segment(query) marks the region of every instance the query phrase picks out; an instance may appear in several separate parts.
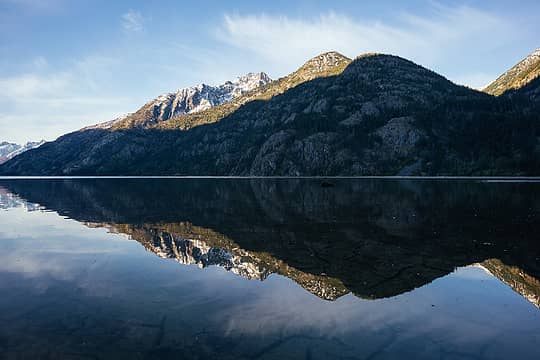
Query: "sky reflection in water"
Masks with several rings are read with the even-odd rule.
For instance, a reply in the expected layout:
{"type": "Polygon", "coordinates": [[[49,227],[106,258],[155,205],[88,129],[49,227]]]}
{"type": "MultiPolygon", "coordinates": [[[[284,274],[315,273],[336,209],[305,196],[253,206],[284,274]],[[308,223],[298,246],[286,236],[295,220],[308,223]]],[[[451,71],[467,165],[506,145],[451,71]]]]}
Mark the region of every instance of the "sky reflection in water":
{"type": "MultiPolygon", "coordinates": [[[[17,183],[1,184],[0,247],[0,352],[5,356],[85,358],[88,354],[113,358],[177,357],[190,358],[391,358],[397,356],[419,358],[539,358],[540,313],[536,307],[498,278],[477,266],[466,266],[405,291],[401,287],[381,288],[381,293],[400,292],[392,296],[363,299],[369,292],[356,282],[359,278],[344,276],[347,271],[369,274],[363,268],[326,266],[327,275],[321,275],[318,265],[283,253],[272,244],[255,245],[242,237],[249,233],[262,242],[288,237],[307,244],[300,231],[305,228],[287,223],[314,223],[321,235],[335,241],[329,234],[357,233],[353,222],[330,222],[330,212],[314,210],[320,196],[326,196],[337,215],[358,199],[354,196],[339,198],[340,190],[321,190],[315,184],[303,192],[302,207],[291,212],[281,198],[268,190],[252,195],[272,207],[273,220],[253,220],[254,227],[233,230],[231,225],[246,222],[257,207],[252,202],[238,197],[246,189],[207,183],[208,192],[220,190],[221,199],[229,198],[248,208],[244,212],[228,209],[228,201],[216,200],[212,204],[196,191],[190,201],[199,200],[199,211],[185,209],[177,202],[161,213],[151,207],[128,214],[117,203],[149,195],[140,189],[146,185],[121,186],[124,190],[104,194],[99,183],[78,183],[39,184],[17,183]],[[175,215],[177,224],[185,221],[222,234],[221,243],[244,244],[252,257],[268,253],[280,265],[263,281],[249,280],[219,266],[180,265],[176,261],[155,256],[155,238],[164,239],[164,228],[170,233],[175,215]],[[318,281],[321,276],[332,277],[354,291],[329,301],[319,297],[303,281],[318,281]],[[74,188],[81,193],[80,206],[74,209],[69,202],[74,188]]],[[[370,230],[377,242],[406,245],[423,223],[387,224],[381,213],[368,224],[383,224],[386,236],[370,230]]],[[[396,183],[390,187],[402,186],[397,192],[384,190],[367,203],[374,213],[373,204],[385,205],[379,198],[389,197],[398,207],[387,211],[402,218],[404,207],[422,217],[422,201],[407,205],[408,188],[396,183]]],[[[512,184],[513,199],[525,199],[510,207],[528,207],[523,214],[536,214],[537,184],[523,188],[512,184]],[[521,198],[514,193],[524,191],[521,198]]],[[[526,269],[535,280],[534,245],[531,264],[528,257],[517,256],[510,265],[526,269]]],[[[449,214],[463,199],[457,194],[453,201],[438,199],[442,212],[449,214]]],[[[386,254],[376,251],[368,255],[400,260],[393,249],[386,254]]],[[[337,260],[321,249],[322,262],[337,260]]],[[[498,219],[498,215],[490,214],[479,226],[498,219]]],[[[485,247],[498,247],[496,234],[485,247]]],[[[357,188],[339,183],[345,194],[357,188]]],[[[466,228],[463,237],[484,230],[466,228]]],[[[493,193],[475,200],[493,202],[493,193]]],[[[264,188],[285,193],[286,186],[264,188]]],[[[308,245],[316,250],[321,244],[315,239],[308,245]]],[[[523,251],[503,249],[501,253],[519,254],[523,251]]],[[[459,252],[448,255],[453,259],[461,259],[459,252]]],[[[526,226],[520,228],[524,236],[529,235],[526,226]]],[[[303,257],[303,250],[297,246],[297,256],[303,257]]],[[[427,193],[438,193],[440,184],[427,193]]],[[[197,228],[191,234],[201,236],[201,230],[197,228]]],[[[210,233],[211,241],[218,241],[215,233],[210,233]]],[[[366,207],[365,202],[356,204],[354,208],[366,207]]],[[[191,188],[179,180],[178,186],[191,188]]],[[[298,205],[293,197],[291,207],[298,205]]],[[[433,217],[428,223],[437,224],[433,217]]]]}

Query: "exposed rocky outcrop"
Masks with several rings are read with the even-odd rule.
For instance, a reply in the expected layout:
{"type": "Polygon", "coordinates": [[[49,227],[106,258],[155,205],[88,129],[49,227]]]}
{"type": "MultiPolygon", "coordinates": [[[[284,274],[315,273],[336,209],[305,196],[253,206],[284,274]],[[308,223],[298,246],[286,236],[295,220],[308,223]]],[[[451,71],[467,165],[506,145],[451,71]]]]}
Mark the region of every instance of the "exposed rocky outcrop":
{"type": "Polygon", "coordinates": [[[391,119],[383,126],[376,130],[375,134],[381,138],[381,149],[391,156],[388,157],[400,156],[407,157],[412,153],[415,147],[424,136],[423,132],[414,126],[414,118],[410,117],[400,117],[391,119]]]}
{"type": "Polygon", "coordinates": [[[259,87],[269,84],[272,80],[267,74],[260,72],[258,73],[249,73],[240,77],[234,81],[228,81],[221,85],[217,86],[212,86],[204,84],[200,84],[196,86],[180,89],[175,92],[163,94],[147,103],[135,112],[107,122],[82,129],[82,130],[97,129],[126,128],[140,127],[143,128],[159,124],[172,118],[180,115],[197,113],[228,102],[249,92],[259,87]]]}
{"type": "Polygon", "coordinates": [[[4,142],[0,142],[0,164],[2,164],[18,155],[19,155],[29,150],[35,149],[45,143],[43,140],[38,142],[28,142],[24,145],[20,145],[15,143],[4,142]]]}

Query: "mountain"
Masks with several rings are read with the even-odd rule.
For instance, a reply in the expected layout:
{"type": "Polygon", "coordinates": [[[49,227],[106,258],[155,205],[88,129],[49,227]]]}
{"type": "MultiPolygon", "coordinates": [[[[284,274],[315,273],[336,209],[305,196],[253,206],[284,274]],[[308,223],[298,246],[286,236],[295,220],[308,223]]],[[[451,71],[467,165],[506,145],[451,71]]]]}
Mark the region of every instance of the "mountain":
{"type": "Polygon", "coordinates": [[[487,93],[498,96],[509,90],[521,88],[539,76],[540,76],[540,48],[531,54],[503,74],[483,90],[487,93]]]}
{"type": "Polygon", "coordinates": [[[537,82],[533,81],[523,88],[504,96],[496,97],[454,84],[436,73],[398,56],[375,54],[366,54],[351,60],[335,52],[329,52],[311,59],[293,73],[241,95],[226,103],[197,113],[183,114],[157,121],[160,111],[140,110],[139,115],[121,120],[107,129],[92,129],[68,134],[34,152],[0,166],[0,174],[8,175],[291,175],[540,175],[540,101],[537,82]]]}
{"type": "Polygon", "coordinates": [[[24,145],[20,145],[15,143],[4,142],[0,142],[0,164],[2,164],[16,156],[25,152],[29,150],[34,149],[42,145],[46,141],[42,140],[38,142],[28,142],[24,145]]]}
{"type": "Polygon", "coordinates": [[[267,84],[272,81],[270,77],[261,71],[260,73],[250,73],[238,78],[235,82],[228,81],[221,85],[217,86],[212,86],[204,84],[200,84],[194,87],[183,88],[173,93],[166,93],[148,102],[142,107],[134,113],[123,116],[116,119],[92,126],[84,128],[81,130],[102,129],[108,129],[114,126],[135,127],[144,127],[157,124],[179,115],[196,113],[228,102],[254,89],[267,84]]]}
{"type": "MultiPolygon", "coordinates": [[[[350,63],[350,59],[336,52],[327,52],[311,59],[296,71],[289,75],[268,83],[264,86],[254,87],[252,91],[244,93],[230,101],[224,103],[220,106],[210,108],[197,114],[191,113],[172,117],[169,121],[163,122],[156,124],[147,122],[142,125],[147,128],[176,129],[187,130],[197,126],[216,122],[231,114],[237,110],[243,105],[256,100],[266,101],[292,88],[316,78],[326,77],[336,75],[342,72],[350,63]]],[[[127,129],[132,128],[138,123],[128,120],[116,124],[115,129],[127,129]]]]}

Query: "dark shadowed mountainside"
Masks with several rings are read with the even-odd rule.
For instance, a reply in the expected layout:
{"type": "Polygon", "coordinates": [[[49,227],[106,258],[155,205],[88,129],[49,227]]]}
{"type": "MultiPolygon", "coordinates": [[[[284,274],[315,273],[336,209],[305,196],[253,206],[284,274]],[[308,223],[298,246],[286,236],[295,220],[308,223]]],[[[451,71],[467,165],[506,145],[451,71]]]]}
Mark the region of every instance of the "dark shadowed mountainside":
{"type": "Polygon", "coordinates": [[[396,56],[369,54],[351,60],[333,52],[321,55],[309,61],[293,74],[257,88],[229,102],[195,114],[184,114],[152,125],[143,119],[135,126],[129,122],[121,122],[108,129],[92,129],[68,134],[31,152],[22,155],[0,167],[1,175],[291,175],[540,175],[540,103],[538,81],[532,81],[522,88],[497,97],[454,84],[436,73],[396,56]]]}

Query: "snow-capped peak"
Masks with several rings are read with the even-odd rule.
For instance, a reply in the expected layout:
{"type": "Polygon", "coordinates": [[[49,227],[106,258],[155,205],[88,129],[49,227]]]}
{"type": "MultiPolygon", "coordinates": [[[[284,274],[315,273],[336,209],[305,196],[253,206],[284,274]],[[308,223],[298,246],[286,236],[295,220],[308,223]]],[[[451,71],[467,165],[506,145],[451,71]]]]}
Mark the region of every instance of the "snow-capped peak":
{"type": "Polygon", "coordinates": [[[163,94],[148,103],[147,106],[153,107],[152,112],[154,118],[154,122],[159,122],[167,120],[172,117],[179,115],[199,112],[225,103],[256,88],[267,84],[272,81],[264,72],[257,73],[249,73],[236,79],[235,81],[229,81],[217,86],[212,86],[205,84],[200,84],[196,86],[180,89],[175,92],[163,94]]]}
{"type": "Polygon", "coordinates": [[[3,142],[0,143],[0,164],[1,164],[24,152],[38,147],[42,145],[46,141],[42,140],[37,142],[28,142],[24,145],[20,145],[15,143],[3,142]]]}
{"type": "Polygon", "coordinates": [[[140,109],[134,113],[131,113],[109,121],[86,127],[80,130],[103,129],[108,129],[124,121],[136,121],[145,124],[155,124],[169,119],[175,116],[199,112],[228,102],[256,88],[270,83],[272,80],[268,75],[263,72],[257,73],[249,73],[240,77],[233,81],[229,81],[217,86],[213,86],[202,83],[195,86],[180,89],[174,92],[165,93],[148,102],[140,109]]]}

